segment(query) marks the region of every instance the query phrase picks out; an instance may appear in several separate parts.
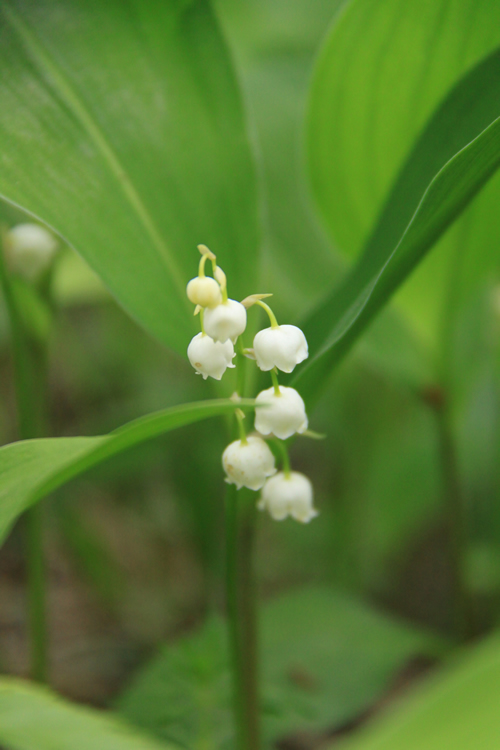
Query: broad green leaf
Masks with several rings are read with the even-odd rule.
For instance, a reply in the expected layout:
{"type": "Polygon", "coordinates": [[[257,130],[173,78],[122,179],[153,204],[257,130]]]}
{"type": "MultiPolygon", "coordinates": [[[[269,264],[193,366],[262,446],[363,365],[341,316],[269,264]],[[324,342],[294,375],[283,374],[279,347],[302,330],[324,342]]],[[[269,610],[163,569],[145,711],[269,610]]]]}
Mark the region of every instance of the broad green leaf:
{"type": "MultiPolygon", "coordinates": [[[[327,588],[318,587],[288,593],[261,607],[261,625],[262,714],[264,745],[269,748],[278,738],[302,729],[323,729],[354,718],[386,688],[395,672],[417,653],[433,654],[442,646],[436,639],[391,620],[351,598],[327,588]]],[[[199,632],[163,649],[145,669],[119,701],[118,708],[129,720],[168,740],[175,740],[187,746],[218,750],[231,747],[230,702],[230,682],[227,664],[225,627],[221,621],[213,618],[199,632]]]]}
{"type": "Polygon", "coordinates": [[[342,746],[346,750],[442,750],[449,748],[456,750],[470,750],[476,748],[483,750],[498,750],[500,734],[500,714],[498,707],[500,700],[500,638],[497,634],[483,643],[466,651],[441,675],[430,680],[404,699],[398,707],[342,746]]]}
{"type": "Polygon", "coordinates": [[[0,681],[0,743],[5,750],[173,750],[177,746],[165,743],[141,734],[134,728],[115,715],[73,704],[61,698],[46,688],[16,679],[3,677],[0,681]]]}
{"type": "MultiPolygon", "coordinates": [[[[437,173],[426,189],[407,227],[398,238],[399,230],[385,242],[375,231],[361,259],[340,288],[333,291],[304,324],[313,355],[294,380],[309,380],[311,388],[319,373],[327,374],[332,366],[348,349],[374,316],[422,259],[438,239],[491,177],[500,164],[500,119],[496,119],[464,147],[458,141],[458,150],[437,173]]],[[[482,76],[468,76],[436,113],[422,138],[423,143],[442,131],[443,123],[450,122],[450,128],[457,109],[457,103],[462,104],[468,99],[462,95],[482,76]]],[[[392,205],[399,200],[397,190],[388,204],[387,213],[382,215],[381,222],[393,231],[397,221],[390,221],[392,205]]],[[[408,171],[403,173],[402,183],[412,185],[411,174],[420,169],[420,162],[410,157],[408,171]]]]}
{"type": "MultiPolygon", "coordinates": [[[[391,0],[381,3],[376,0],[355,0],[348,4],[331,31],[319,61],[312,90],[309,144],[314,191],[326,221],[340,248],[351,257],[356,257],[365,245],[390,190],[418,135],[441,100],[464,75],[500,45],[500,6],[492,0],[391,0]]],[[[454,256],[459,252],[466,266],[462,281],[465,291],[498,266],[497,248],[500,241],[500,223],[496,209],[500,194],[500,177],[496,177],[485,190],[461,227],[443,238],[436,253],[428,259],[398,295],[419,330],[432,344],[436,338],[454,256]]],[[[435,149],[442,149],[443,142],[433,141],[426,145],[425,160],[431,160],[435,149]]],[[[410,195],[402,194],[397,207],[407,212],[410,195]]],[[[457,123],[453,121],[448,129],[450,141],[454,140],[457,123]]]]}
{"type": "MultiPolygon", "coordinates": [[[[161,434],[206,418],[234,412],[234,401],[221,399],[205,401],[173,407],[132,421],[107,436],[35,439],[13,443],[0,448],[0,540],[4,539],[17,517],[27,508],[72,478],[114,455],[161,434]]],[[[253,405],[253,400],[244,400],[237,405],[246,409],[253,405]]]]}
{"type": "Polygon", "coordinates": [[[326,220],[343,251],[353,256],[361,251],[391,187],[416,138],[439,103],[464,74],[500,45],[500,6],[492,0],[385,0],[351,0],[333,26],[319,60],[312,87],[309,136],[311,174],[316,197],[326,220]]]}
{"type": "Polygon", "coordinates": [[[195,246],[201,242],[212,246],[227,274],[230,294],[238,298],[254,291],[258,227],[254,168],[246,134],[240,94],[227,50],[207,0],[160,2],[156,0],[135,0],[126,4],[118,0],[45,0],[35,3],[24,0],[7,0],[0,7],[0,145],[1,151],[0,194],[58,231],[88,262],[131,315],[166,344],[181,352],[193,327],[192,310],[185,298],[185,284],[195,274],[199,257],[195,246]]]}

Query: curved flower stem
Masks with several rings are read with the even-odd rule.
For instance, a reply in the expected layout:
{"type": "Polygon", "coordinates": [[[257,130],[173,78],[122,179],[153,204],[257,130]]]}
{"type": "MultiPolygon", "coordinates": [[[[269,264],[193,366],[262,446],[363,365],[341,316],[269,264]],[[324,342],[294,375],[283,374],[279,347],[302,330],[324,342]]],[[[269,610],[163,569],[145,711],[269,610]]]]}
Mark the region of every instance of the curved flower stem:
{"type": "Polygon", "coordinates": [[[268,304],[259,299],[255,301],[255,304],[258,305],[265,310],[270,320],[271,326],[273,328],[279,327],[276,317],[268,304]]]}
{"type": "Polygon", "coordinates": [[[291,467],[290,462],[289,455],[286,443],[282,440],[277,439],[273,439],[273,443],[278,449],[282,459],[283,467],[283,472],[286,478],[289,478],[291,473],[291,467]]]}
{"type": "MultiPolygon", "coordinates": [[[[11,329],[12,351],[14,363],[19,439],[39,438],[43,433],[44,389],[45,384],[46,354],[39,345],[31,342],[24,328],[23,322],[4,263],[3,242],[0,242],[0,281],[6,304],[11,329]]],[[[48,675],[47,633],[46,610],[46,588],[42,530],[43,508],[40,504],[36,504],[25,512],[23,519],[24,524],[27,584],[28,592],[29,631],[31,654],[31,677],[40,682],[46,682],[48,675]]]]}
{"type": "Polygon", "coordinates": [[[226,494],[226,592],[229,638],[230,665],[232,674],[233,692],[233,706],[236,729],[236,738],[235,747],[239,750],[259,750],[259,721],[257,663],[257,640],[255,610],[255,590],[252,559],[255,519],[255,505],[253,494],[244,489],[237,491],[234,485],[229,485],[226,494]]]}

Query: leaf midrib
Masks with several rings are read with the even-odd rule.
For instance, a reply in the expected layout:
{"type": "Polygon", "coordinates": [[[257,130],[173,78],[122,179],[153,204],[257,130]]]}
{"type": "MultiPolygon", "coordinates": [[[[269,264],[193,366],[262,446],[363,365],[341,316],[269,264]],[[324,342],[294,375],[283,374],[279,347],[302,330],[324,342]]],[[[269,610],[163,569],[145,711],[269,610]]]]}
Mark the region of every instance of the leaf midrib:
{"type": "Polygon", "coordinates": [[[129,175],[98,125],[94,120],[77,94],[73,89],[70,83],[56,65],[25,21],[4,0],[3,9],[6,18],[13,28],[17,32],[32,55],[43,68],[50,74],[57,89],[85,130],[99,150],[122,191],[156,249],[165,263],[182,299],[185,295],[185,282],[182,274],[175,260],[129,175]]]}

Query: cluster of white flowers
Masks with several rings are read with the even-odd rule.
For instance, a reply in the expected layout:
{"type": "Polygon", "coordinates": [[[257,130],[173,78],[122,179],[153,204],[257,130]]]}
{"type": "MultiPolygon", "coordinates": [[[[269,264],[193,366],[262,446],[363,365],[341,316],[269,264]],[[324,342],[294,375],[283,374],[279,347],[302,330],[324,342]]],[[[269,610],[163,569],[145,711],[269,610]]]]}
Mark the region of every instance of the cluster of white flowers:
{"type": "Polygon", "coordinates": [[[240,340],[239,351],[255,361],[260,370],[272,372],[273,386],[260,392],[256,398],[255,434],[247,436],[243,424],[243,414],[237,410],[241,437],[227,446],[221,458],[227,482],[256,491],[263,490],[258,508],[267,509],[274,520],[281,520],[289,516],[305,524],[317,515],[313,502],[313,492],[310,480],[303,474],[290,470],[286,448],[282,442],[296,433],[304,433],[309,426],[303,399],[295,389],[279,385],[277,376],[278,370],[289,373],[308,357],[308,345],[303,332],[294,325],[279,325],[271,309],[263,300],[267,295],[253,295],[240,302],[228,298],[225,274],[217,264],[215,255],[204,245],[198,245],[201,255],[198,276],[188,282],[187,297],[196,306],[195,314],[200,314],[201,332],[194,337],[188,346],[188,359],[198,374],[220,380],[227,368],[234,368],[235,344],[247,327],[247,308],[256,304],[264,308],[269,316],[271,325],[255,334],[252,349],[244,349],[240,340]],[[284,458],[283,471],[277,472],[274,454],[262,436],[267,436],[277,440],[284,458]],[[208,259],[212,263],[213,278],[205,276],[205,266],[208,259]]]}

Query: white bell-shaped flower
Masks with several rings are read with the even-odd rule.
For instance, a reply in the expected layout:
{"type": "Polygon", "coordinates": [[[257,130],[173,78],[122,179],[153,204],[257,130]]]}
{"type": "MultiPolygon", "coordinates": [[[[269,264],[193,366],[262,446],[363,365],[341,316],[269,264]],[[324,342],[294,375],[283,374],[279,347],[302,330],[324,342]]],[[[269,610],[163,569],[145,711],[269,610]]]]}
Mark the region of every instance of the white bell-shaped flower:
{"type": "Polygon", "coordinates": [[[310,480],[301,473],[293,471],[287,475],[281,472],[270,478],[263,487],[261,499],[257,505],[260,510],[267,510],[274,520],[283,520],[289,515],[299,522],[306,523],[318,515],[318,511],[313,507],[313,489],[310,480]]]}
{"type": "Polygon", "coordinates": [[[192,279],[188,282],[186,291],[188,298],[193,304],[198,305],[203,308],[212,308],[220,304],[222,300],[222,296],[220,287],[216,280],[210,277],[201,277],[199,276],[192,279]]]}
{"type": "Polygon", "coordinates": [[[256,334],[253,344],[253,349],[259,368],[264,371],[268,371],[276,367],[286,373],[292,372],[295,366],[305,360],[308,356],[308,347],[306,339],[301,329],[293,325],[281,325],[263,329],[256,334]]]}
{"type": "Polygon", "coordinates": [[[255,436],[249,436],[246,441],[236,440],[226,447],[222,457],[222,463],[227,476],[226,481],[231,484],[235,484],[238,490],[243,486],[253,490],[259,490],[264,486],[266,479],[276,473],[274,456],[266,443],[262,438],[255,436]]]}
{"type": "Polygon", "coordinates": [[[304,401],[296,390],[290,387],[279,386],[279,396],[273,387],[260,392],[256,398],[256,404],[257,408],[255,414],[255,429],[263,435],[273,434],[277,437],[284,440],[296,433],[303,433],[308,428],[308,419],[306,414],[304,401]]]}
{"type": "Polygon", "coordinates": [[[211,309],[206,309],[204,317],[204,325],[206,333],[216,341],[223,343],[229,339],[235,342],[239,335],[243,333],[246,327],[247,319],[246,309],[241,303],[231,299],[225,301],[211,309]]]}
{"type": "Polygon", "coordinates": [[[233,344],[230,340],[224,343],[216,342],[209,336],[203,333],[198,333],[191,341],[188,347],[187,353],[190,362],[197,372],[205,379],[209,376],[217,380],[221,380],[222,376],[227,368],[233,368],[236,366],[231,362],[235,355],[233,344]]]}
{"type": "Polygon", "coordinates": [[[15,226],[6,233],[6,250],[8,261],[13,271],[21,275],[29,281],[33,281],[50,266],[59,245],[58,241],[48,230],[34,223],[23,223],[15,226]]]}

